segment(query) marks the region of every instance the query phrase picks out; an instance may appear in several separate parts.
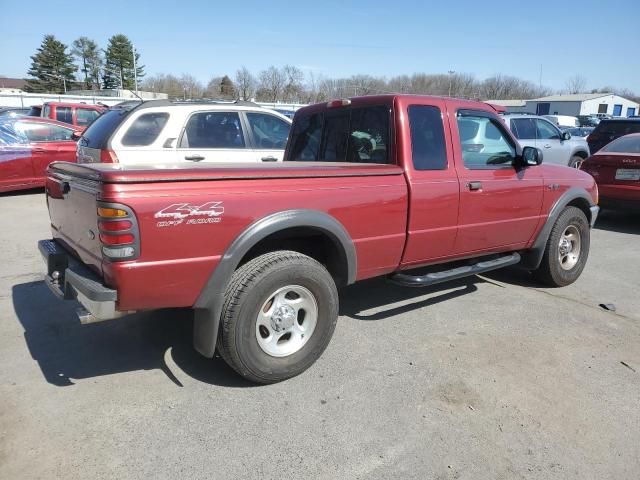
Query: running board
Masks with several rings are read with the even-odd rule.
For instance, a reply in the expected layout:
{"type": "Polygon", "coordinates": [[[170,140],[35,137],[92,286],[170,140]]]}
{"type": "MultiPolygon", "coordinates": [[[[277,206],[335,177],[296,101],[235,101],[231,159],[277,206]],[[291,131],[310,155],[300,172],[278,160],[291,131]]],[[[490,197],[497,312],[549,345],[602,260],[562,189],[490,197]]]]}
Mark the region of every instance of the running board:
{"type": "Polygon", "coordinates": [[[497,269],[516,264],[522,259],[519,253],[514,253],[490,260],[482,261],[472,265],[464,266],[432,273],[420,276],[414,276],[402,273],[396,273],[389,277],[389,280],[401,286],[414,287],[424,287],[486,272],[497,269]]]}

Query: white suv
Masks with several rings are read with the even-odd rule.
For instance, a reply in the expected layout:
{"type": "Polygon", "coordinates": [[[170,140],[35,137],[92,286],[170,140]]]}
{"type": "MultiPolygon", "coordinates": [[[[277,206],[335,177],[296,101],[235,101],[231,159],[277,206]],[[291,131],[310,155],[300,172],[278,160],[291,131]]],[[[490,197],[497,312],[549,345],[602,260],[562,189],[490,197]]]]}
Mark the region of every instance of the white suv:
{"type": "Polygon", "coordinates": [[[245,162],[282,161],[283,155],[292,121],[283,115],[248,102],[223,103],[219,102],[173,102],[166,100],[157,100],[142,102],[126,102],[112,107],[90,125],[84,132],[78,143],[77,152],[77,163],[116,162],[128,164],[161,164],[181,162],[245,162]]]}

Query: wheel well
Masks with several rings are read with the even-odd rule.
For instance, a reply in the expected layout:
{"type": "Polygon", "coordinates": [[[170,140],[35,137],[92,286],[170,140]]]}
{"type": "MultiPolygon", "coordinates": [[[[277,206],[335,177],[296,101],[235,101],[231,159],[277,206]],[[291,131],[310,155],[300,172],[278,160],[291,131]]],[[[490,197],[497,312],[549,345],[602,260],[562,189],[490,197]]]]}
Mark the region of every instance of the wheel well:
{"type": "Polygon", "coordinates": [[[276,232],[262,239],[245,254],[238,267],[263,254],[278,250],[290,250],[298,252],[313,258],[320,263],[325,266],[334,279],[337,286],[343,286],[347,284],[348,278],[348,268],[346,255],[339,241],[326,232],[312,227],[293,227],[276,232]]]}
{"type": "Polygon", "coordinates": [[[574,153],[574,156],[578,156],[584,159],[588,158],[588,156],[587,152],[583,151],[579,151],[574,153]]]}
{"type": "Polygon", "coordinates": [[[584,213],[586,217],[589,222],[591,221],[591,214],[590,205],[588,201],[584,198],[579,197],[572,200],[566,206],[572,206],[580,209],[584,213]]]}

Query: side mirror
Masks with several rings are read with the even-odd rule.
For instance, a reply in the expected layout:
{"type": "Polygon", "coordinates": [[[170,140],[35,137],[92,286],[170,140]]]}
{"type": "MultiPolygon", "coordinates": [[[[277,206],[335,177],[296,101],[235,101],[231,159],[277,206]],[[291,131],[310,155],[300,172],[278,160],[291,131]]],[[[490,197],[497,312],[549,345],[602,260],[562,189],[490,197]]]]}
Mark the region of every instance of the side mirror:
{"type": "Polygon", "coordinates": [[[522,148],[522,153],[521,157],[523,166],[531,166],[540,165],[543,160],[543,154],[541,150],[535,147],[526,146],[522,148]]]}
{"type": "Polygon", "coordinates": [[[571,139],[571,133],[569,132],[563,132],[561,135],[561,140],[567,140],[571,139]]]}
{"type": "Polygon", "coordinates": [[[83,131],[79,130],[75,131],[73,131],[71,137],[72,140],[77,141],[80,139],[83,133],[83,131]]]}

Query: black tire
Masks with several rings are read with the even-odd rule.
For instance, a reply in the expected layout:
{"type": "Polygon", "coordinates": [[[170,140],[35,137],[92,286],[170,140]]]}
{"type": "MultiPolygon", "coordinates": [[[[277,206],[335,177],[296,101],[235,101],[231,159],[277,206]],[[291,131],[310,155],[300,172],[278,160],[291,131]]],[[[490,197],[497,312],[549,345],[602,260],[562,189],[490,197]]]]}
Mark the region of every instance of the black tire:
{"type": "Polygon", "coordinates": [[[568,165],[569,167],[578,169],[581,165],[583,161],[586,159],[578,155],[573,155],[575,156],[572,156],[568,165]]]}
{"type": "Polygon", "coordinates": [[[567,207],[559,216],[552,229],[546,244],[541,264],[538,269],[534,271],[535,276],[542,282],[551,287],[560,287],[568,285],[576,281],[585,267],[589,252],[590,244],[590,227],[584,212],[577,207],[567,207]],[[580,234],[580,250],[577,261],[571,268],[567,269],[562,267],[559,255],[561,237],[572,225],[580,234]]]}
{"type": "Polygon", "coordinates": [[[335,282],[324,266],[312,258],[294,251],[277,251],[262,255],[248,262],[234,273],[225,295],[225,300],[222,311],[218,342],[218,350],[223,359],[237,372],[250,381],[263,384],[273,383],[293,377],[308,369],[321,355],[327,346],[334,332],[337,320],[339,300],[335,282]],[[256,326],[257,316],[263,305],[276,290],[288,285],[298,285],[307,289],[315,298],[318,310],[316,327],[301,349],[287,356],[277,357],[269,355],[261,348],[256,337],[256,326]]]}

